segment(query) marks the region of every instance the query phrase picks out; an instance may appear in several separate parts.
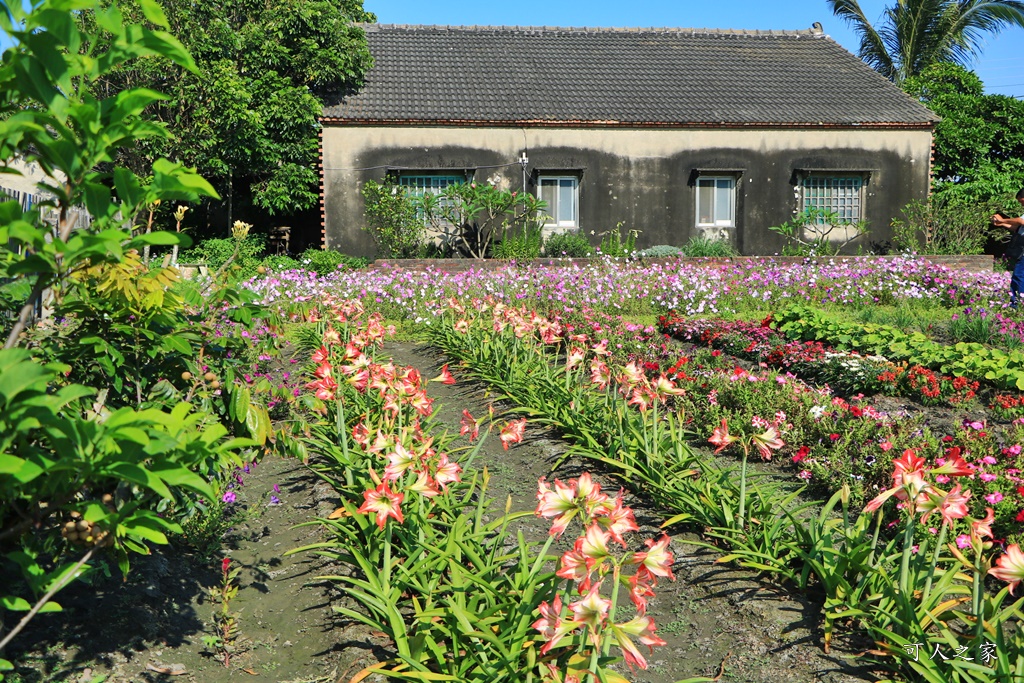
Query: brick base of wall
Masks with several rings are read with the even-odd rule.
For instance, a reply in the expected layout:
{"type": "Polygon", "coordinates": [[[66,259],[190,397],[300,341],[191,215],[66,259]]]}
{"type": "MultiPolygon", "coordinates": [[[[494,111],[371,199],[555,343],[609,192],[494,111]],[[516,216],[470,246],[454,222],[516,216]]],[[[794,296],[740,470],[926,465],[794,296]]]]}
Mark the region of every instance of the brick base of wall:
{"type": "MultiPolygon", "coordinates": [[[[606,259],[594,258],[560,259],[540,258],[528,261],[515,262],[499,259],[383,259],[375,261],[363,270],[380,270],[403,269],[418,271],[432,270],[449,274],[473,271],[491,271],[514,265],[520,267],[544,267],[583,266],[606,263],[606,259]]],[[[664,257],[642,259],[642,263],[664,265],[684,264],[710,267],[768,260],[781,264],[799,264],[809,260],[803,257],[742,257],[708,258],[664,257]]],[[[921,257],[929,262],[939,266],[975,272],[991,272],[994,268],[994,258],[990,255],[949,256],[945,254],[921,257]]],[[[879,262],[892,261],[903,258],[898,256],[834,256],[819,261],[844,262],[879,262]]]]}

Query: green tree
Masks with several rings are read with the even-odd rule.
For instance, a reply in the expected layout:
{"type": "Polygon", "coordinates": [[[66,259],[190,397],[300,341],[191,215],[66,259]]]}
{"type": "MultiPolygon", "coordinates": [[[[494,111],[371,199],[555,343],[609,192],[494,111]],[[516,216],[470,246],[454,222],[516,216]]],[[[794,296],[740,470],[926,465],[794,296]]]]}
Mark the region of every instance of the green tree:
{"type": "Polygon", "coordinates": [[[934,133],[933,190],[947,202],[982,204],[1011,197],[1024,183],[1024,102],[1004,95],[984,95],[982,82],[975,74],[956,64],[934,64],[921,74],[904,80],[904,89],[941,117],[934,133]]]}
{"type": "Polygon", "coordinates": [[[834,14],[852,26],[860,38],[859,56],[872,67],[897,84],[909,77],[918,75],[933,64],[945,62],[968,66],[981,50],[985,36],[1011,26],[1024,26],[1024,3],[1016,0],[901,0],[884,11],[881,24],[877,27],[870,23],[856,0],[826,0],[834,14]]]}
{"type": "Polygon", "coordinates": [[[374,21],[375,17],[363,10],[361,0],[283,0],[271,3],[248,0],[198,0],[188,3],[163,2],[171,33],[179,37],[194,58],[198,69],[193,72],[162,59],[141,60],[117,69],[105,79],[104,86],[112,92],[142,85],[164,93],[168,98],[146,109],[145,117],[168,128],[173,136],[125,151],[119,161],[134,169],[142,169],[162,155],[194,167],[217,187],[227,203],[227,226],[233,222],[239,203],[250,202],[271,215],[292,213],[313,207],[318,200],[316,163],[318,151],[318,122],[324,100],[358,84],[371,62],[363,30],[354,23],[374,21]]]}

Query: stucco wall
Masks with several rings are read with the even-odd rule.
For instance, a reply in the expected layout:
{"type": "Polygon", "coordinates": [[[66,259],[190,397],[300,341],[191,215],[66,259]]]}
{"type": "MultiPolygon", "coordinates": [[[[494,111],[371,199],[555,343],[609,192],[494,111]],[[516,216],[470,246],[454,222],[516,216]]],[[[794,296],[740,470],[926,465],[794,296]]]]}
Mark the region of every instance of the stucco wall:
{"type": "Polygon", "coordinates": [[[891,221],[910,200],[927,197],[931,136],[930,130],[857,129],[746,129],[494,128],[343,126],[327,124],[322,131],[326,246],[356,255],[374,256],[373,240],[361,229],[364,223],[361,190],[364,181],[383,179],[388,169],[477,169],[474,178],[478,183],[496,175],[513,190],[522,188],[522,168],[516,161],[524,150],[529,158],[527,191],[537,191],[530,180],[536,172],[575,171],[579,176],[579,218],[582,231],[599,233],[622,223],[624,228],[641,230],[638,246],[661,244],[681,245],[696,234],[694,172],[721,169],[737,172],[736,227],[727,234],[743,254],[771,254],[781,251],[783,239],[767,228],[789,220],[797,206],[797,173],[810,169],[866,173],[864,211],[873,241],[889,238],[891,221]]]}

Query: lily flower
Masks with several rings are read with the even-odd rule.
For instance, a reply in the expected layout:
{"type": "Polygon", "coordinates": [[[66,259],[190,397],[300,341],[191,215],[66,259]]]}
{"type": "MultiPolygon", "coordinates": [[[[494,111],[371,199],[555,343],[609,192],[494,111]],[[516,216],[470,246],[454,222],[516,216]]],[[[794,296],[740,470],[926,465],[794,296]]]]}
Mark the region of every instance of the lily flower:
{"type": "Polygon", "coordinates": [[[721,421],[721,426],[714,430],[712,435],[709,439],[709,442],[717,447],[714,453],[719,453],[731,444],[740,440],[740,437],[729,434],[727,422],[723,417],[721,421]]]}
{"type": "Polygon", "coordinates": [[[986,515],[982,520],[973,520],[971,527],[971,535],[978,539],[987,538],[992,539],[993,537],[991,526],[994,521],[994,510],[990,507],[986,507],[986,515]]]}
{"type": "MultiPolygon", "coordinates": [[[[672,553],[667,550],[670,540],[668,536],[664,534],[656,543],[652,538],[645,541],[649,551],[634,553],[630,562],[641,565],[637,572],[645,572],[653,576],[665,577],[674,581],[674,576],[671,570],[671,566],[674,558],[672,553]]],[[[656,585],[656,579],[652,579],[652,585],[656,585]]]]}
{"type": "Polygon", "coordinates": [[[966,517],[968,513],[968,501],[971,495],[971,490],[961,493],[961,486],[958,482],[949,493],[944,494],[936,489],[928,492],[925,496],[924,500],[917,505],[917,512],[925,512],[921,519],[922,523],[934,512],[938,510],[944,522],[952,524],[954,520],[966,517]]]}
{"type": "Polygon", "coordinates": [[[1024,554],[1017,543],[1009,546],[1004,554],[999,557],[996,563],[997,566],[990,569],[988,573],[1003,581],[1008,582],[1010,593],[1013,594],[1015,589],[1020,582],[1024,580],[1024,554]]]}
{"type": "Polygon", "coordinates": [[[642,669],[647,669],[647,662],[631,638],[636,638],[653,652],[653,646],[663,646],[667,643],[655,634],[656,626],[651,618],[641,615],[627,622],[620,624],[613,624],[611,628],[615,641],[622,650],[626,662],[632,669],[635,665],[642,669]]]}
{"type": "Polygon", "coordinates": [[[751,435],[751,442],[758,450],[763,460],[771,460],[772,451],[781,449],[785,444],[774,426],[769,426],[764,433],[751,435]]]}
{"type": "Polygon", "coordinates": [[[379,528],[383,529],[389,516],[394,518],[399,524],[404,523],[404,517],[401,511],[400,506],[404,498],[404,494],[391,491],[385,482],[381,482],[379,486],[375,489],[364,491],[364,503],[357,511],[364,514],[371,512],[376,513],[375,521],[379,528]]]}
{"type": "Polygon", "coordinates": [[[450,371],[447,363],[441,369],[439,376],[432,379],[429,381],[436,381],[448,385],[453,385],[457,383],[450,371]]]}
{"type": "Polygon", "coordinates": [[[503,445],[505,450],[508,450],[509,444],[520,443],[523,439],[526,422],[526,417],[519,420],[510,421],[505,427],[500,430],[499,438],[503,445]]]}
{"type": "Polygon", "coordinates": [[[576,625],[586,626],[589,631],[591,641],[595,646],[599,645],[599,632],[607,617],[611,606],[611,600],[601,597],[600,593],[601,581],[592,586],[580,600],[569,605],[570,610],[575,614],[572,620],[576,625]]]}
{"type": "Polygon", "coordinates": [[[470,442],[474,441],[478,437],[479,429],[479,425],[469,412],[468,410],[464,409],[462,413],[462,419],[460,423],[460,435],[464,436],[468,434],[470,442]]]}

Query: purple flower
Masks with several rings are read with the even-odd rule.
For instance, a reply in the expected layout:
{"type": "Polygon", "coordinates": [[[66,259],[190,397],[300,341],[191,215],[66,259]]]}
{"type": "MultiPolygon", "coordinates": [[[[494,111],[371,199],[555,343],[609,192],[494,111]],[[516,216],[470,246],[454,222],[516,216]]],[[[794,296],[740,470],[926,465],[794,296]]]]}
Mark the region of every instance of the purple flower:
{"type": "Polygon", "coordinates": [[[272,495],[270,498],[269,505],[276,506],[276,505],[280,505],[281,503],[280,499],[276,496],[272,495]]]}
{"type": "Polygon", "coordinates": [[[996,491],[983,497],[985,498],[985,500],[994,505],[998,503],[1003,500],[1004,496],[1001,492],[996,491]]]}
{"type": "Polygon", "coordinates": [[[237,498],[235,492],[230,490],[225,492],[222,497],[222,501],[229,504],[235,503],[237,498]]]}
{"type": "Polygon", "coordinates": [[[280,493],[280,489],[279,485],[275,483],[272,488],[275,493],[280,493]]]}

